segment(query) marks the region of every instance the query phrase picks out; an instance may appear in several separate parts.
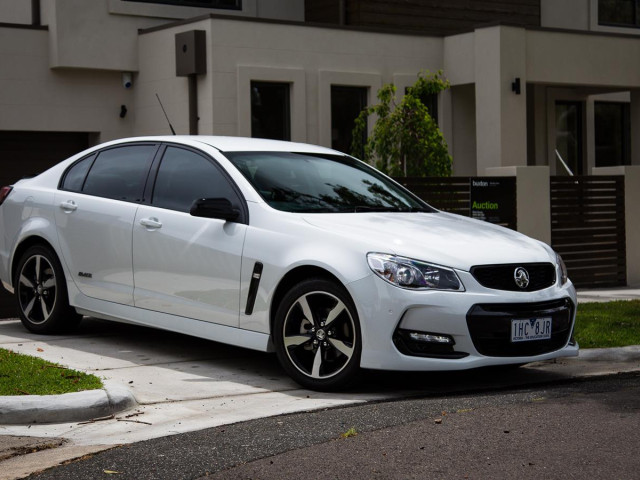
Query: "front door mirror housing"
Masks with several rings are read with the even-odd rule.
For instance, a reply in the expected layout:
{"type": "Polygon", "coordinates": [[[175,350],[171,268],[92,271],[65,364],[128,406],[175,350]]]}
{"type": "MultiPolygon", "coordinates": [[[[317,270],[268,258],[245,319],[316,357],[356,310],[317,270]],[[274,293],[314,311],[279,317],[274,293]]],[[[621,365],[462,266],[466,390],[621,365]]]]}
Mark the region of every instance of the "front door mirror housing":
{"type": "Polygon", "coordinates": [[[238,219],[240,215],[240,209],[234,208],[230,200],[226,198],[203,198],[195,200],[190,210],[190,215],[198,217],[221,219],[228,221],[234,221],[238,219]]]}

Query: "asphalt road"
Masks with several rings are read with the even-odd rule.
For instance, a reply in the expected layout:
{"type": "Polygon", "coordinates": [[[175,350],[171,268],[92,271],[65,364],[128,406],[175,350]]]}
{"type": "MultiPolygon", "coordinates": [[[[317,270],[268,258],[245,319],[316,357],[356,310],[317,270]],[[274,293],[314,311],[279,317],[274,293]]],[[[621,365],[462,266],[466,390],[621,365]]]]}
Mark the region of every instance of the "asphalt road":
{"type": "Polygon", "coordinates": [[[376,403],[273,417],[149,440],[112,449],[28,478],[51,479],[116,478],[120,479],[176,479],[189,478],[252,479],[291,478],[320,479],[421,478],[499,479],[640,478],[640,374],[629,374],[547,388],[446,396],[376,403]],[[358,435],[342,438],[352,428],[358,435]]]}

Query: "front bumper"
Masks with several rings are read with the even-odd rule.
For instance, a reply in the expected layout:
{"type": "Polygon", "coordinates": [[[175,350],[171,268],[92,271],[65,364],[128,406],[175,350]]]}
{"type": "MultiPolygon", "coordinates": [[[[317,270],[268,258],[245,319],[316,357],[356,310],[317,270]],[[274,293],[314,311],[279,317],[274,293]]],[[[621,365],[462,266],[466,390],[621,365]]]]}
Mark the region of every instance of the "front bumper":
{"type": "Polygon", "coordinates": [[[414,291],[398,288],[373,275],[347,285],[357,307],[362,331],[363,344],[361,366],[370,369],[418,371],[461,370],[486,366],[525,363],[561,357],[578,355],[578,346],[572,339],[577,300],[575,289],[570,282],[534,292],[513,292],[483,288],[468,272],[456,271],[467,290],[463,292],[429,291],[414,291]],[[510,343],[511,319],[534,318],[541,316],[553,316],[553,332],[551,340],[510,343]],[[407,347],[407,332],[422,332],[451,338],[453,345],[438,345],[421,352],[407,347]]]}

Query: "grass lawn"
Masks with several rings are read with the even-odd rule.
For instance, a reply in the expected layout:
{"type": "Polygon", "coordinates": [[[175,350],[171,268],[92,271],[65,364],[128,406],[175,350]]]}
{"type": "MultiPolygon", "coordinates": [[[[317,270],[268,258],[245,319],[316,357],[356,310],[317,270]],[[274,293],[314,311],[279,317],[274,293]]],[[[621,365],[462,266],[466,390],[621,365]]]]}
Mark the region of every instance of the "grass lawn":
{"type": "Polygon", "coordinates": [[[88,390],[103,388],[102,382],[98,377],[62,367],[38,358],[16,353],[9,350],[0,349],[0,396],[19,395],[41,395],[60,394],[88,390]]]}
{"type": "Polygon", "coordinates": [[[581,348],[605,348],[632,345],[640,345],[640,300],[632,300],[628,301],[616,301],[600,303],[582,303],[578,304],[575,332],[575,337],[581,348]]]}

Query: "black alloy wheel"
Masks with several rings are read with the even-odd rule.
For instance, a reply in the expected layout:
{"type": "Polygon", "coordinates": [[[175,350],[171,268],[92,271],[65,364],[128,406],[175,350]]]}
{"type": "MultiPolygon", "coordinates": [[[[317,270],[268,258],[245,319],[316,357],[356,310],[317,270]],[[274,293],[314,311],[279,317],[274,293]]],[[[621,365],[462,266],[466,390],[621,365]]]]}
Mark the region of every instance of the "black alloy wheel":
{"type": "Polygon", "coordinates": [[[274,329],[274,337],[278,358],[283,367],[294,380],[304,387],[316,390],[329,391],[343,388],[352,382],[358,370],[362,345],[359,322],[357,312],[350,297],[343,287],[324,279],[310,279],[297,285],[285,296],[277,311],[274,329]]]}
{"type": "Polygon", "coordinates": [[[14,281],[14,285],[21,321],[26,328],[35,333],[58,333],[75,327],[82,318],[73,308],[69,306],[67,290],[63,270],[58,258],[47,246],[38,245],[29,248],[20,259],[14,281]]]}

